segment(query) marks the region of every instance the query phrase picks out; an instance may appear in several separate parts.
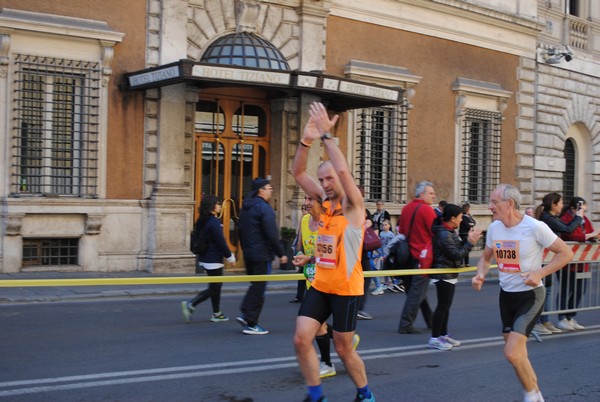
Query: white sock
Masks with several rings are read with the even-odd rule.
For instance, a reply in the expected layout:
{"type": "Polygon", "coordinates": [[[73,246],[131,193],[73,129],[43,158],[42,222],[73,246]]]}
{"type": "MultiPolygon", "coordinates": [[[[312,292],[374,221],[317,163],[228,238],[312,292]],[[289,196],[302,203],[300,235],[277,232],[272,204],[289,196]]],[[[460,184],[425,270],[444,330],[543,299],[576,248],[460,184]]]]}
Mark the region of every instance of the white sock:
{"type": "Polygon", "coordinates": [[[524,402],[544,402],[544,399],[541,393],[541,391],[537,390],[533,390],[528,392],[524,390],[524,402]]]}

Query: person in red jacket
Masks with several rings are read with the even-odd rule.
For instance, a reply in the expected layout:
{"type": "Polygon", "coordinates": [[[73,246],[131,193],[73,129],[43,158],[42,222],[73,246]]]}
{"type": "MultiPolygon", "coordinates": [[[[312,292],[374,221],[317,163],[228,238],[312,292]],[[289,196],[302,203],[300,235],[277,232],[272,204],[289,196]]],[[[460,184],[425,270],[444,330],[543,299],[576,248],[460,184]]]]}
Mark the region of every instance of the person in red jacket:
{"type": "MultiPolygon", "coordinates": [[[[408,268],[417,268],[419,264],[419,257],[421,252],[433,237],[432,227],[436,214],[431,206],[436,199],[436,195],[432,183],[428,181],[423,181],[417,184],[415,191],[415,198],[403,208],[399,223],[399,231],[407,237],[410,248],[412,260],[408,268]]],[[[427,294],[429,278],[423,275],[413,275],[405,278],[407,297],[402,312],[398,332],[402,334],[409,334],[422,333],[413,325],[420,306],[428,328],[431,328],[433,314],[427,300],[427,294]]]]}
{"type": "MultiPolygon", "coordinates": [[[[577,272],[589,272],[589,263],[571,263],[561,270],[557,272],[561,288],[559,300],[560,310],[579,308],[584,293],[585,293],[587,283],[584,278],[578,279],[576,276],[577,272]]],[[[583,214],[583,221],[575,230],[570,233],[564,233],[560,236],[566,241],[575,241],[579,242],[594,241],[600,236],[600,232],[594,229],[589,219],[583,214]]],[[[562,221],[568,224],[576,218],[579,212],[584,214],[587,209],[587,204],[583,198],[579,197],[573,197],[568,206],[564,208],[560,218],[562,221]]],[[[578,314],[574,311],[566,313],[559,314],[559,321],[557,327],[564,330],[572,331],[586,329],[573,318],[578,314]]]]}

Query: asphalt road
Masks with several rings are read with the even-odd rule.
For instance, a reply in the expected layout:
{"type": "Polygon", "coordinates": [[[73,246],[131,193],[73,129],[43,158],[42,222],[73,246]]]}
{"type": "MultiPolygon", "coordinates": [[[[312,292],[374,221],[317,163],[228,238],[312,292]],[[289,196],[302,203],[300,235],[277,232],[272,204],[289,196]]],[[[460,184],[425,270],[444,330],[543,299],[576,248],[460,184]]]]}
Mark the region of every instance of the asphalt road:
{"type": "MultiPolygon", "coordinates": [[[[263,336],[243,335],[235,319],[241,294],[224,294],[222,309],[232,320],[217,324],[209,321],[209,303],[198,307],[192,323],[184,323],[179,310],[180,298],[174,296],[37,303],[0,304],[0,401],[224,401],[229,402],[272,401],[301,401],[306,390],[295,360],[291,338],[298,304],[290,304],[291,292],[269,292],[260,324],[272,332],[263,336]]],[[[497,302],[498,285],[491,282],[478,294],[466,283],[459,283],[450,319],[451,335],[464,342],[463,346],[447,352],[428,350],[426,346],[429,335],[401,335],[396,332],[400,313],[405,297],[400,294],[370,295],[367,310],[376,318],[370,321],[360,321],[358,331],[361,336],[359,350],[366,364],[370,385],[379,401],[484,401],[522,401],[522,391],[517,379],[503,356],[497,302]]],[[[542,343],[531,341],[528,349],[546,401],[600,401],[600,341],[600,311],[581,312],[577,320],[588,327],[585,331],[544,337],[542,343]]],[[[324,380],[324,388],[330,402],[353,401],[355,390],[341,363],[335,359],[338,375],[324,380]]],[[[435,305],[435,291],[432,286],[429,293],[431,302],[435,305]]],[[[416,326],[425,327],[420,316],[416,326]]]]}

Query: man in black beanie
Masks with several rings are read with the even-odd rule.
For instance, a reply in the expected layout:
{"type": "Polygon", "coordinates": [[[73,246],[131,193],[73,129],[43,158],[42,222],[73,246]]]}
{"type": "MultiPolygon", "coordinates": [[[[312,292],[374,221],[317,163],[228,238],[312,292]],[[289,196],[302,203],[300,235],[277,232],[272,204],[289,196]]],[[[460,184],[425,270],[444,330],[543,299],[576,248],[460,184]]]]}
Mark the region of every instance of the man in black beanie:
{"type": "MultiPolygon", "coordinates": [[[[274,253],[280,258],[280,262],[285,264],[287,259],[279,238],[279,232],[274,211],[269,202],[273,192],[273,188],[268,180],[264,178],[257,178],[252,181],[251,191],[249,195],[243,202],[239,222],[239,230],[240,240],[243,252],[247,275],[268,275],[268,266],[274,253]]],[[[240,306],[241,314],[236,320],[244,327],[242,333],[252,335],[267,335],[269,331],[258,325],[260,314],[263,307],[266,288],[266,281],[252,282],[240,306]]]]}

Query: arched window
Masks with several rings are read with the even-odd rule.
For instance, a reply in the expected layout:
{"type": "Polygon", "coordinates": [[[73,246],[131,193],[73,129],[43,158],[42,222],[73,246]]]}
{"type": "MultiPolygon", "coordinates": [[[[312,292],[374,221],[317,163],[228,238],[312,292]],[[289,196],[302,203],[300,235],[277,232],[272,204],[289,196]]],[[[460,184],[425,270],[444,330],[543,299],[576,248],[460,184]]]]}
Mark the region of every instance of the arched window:
{"type": "Polygon", "coordinates": [[[575,196],[576,161],[575,148],[572,138],[566,139],[564,150],[565,166],[565,170],[563,178],[563,197],[565,200],[569,200],[575,196]]]}

